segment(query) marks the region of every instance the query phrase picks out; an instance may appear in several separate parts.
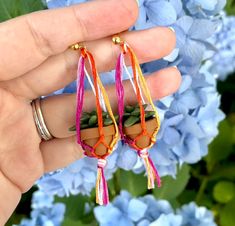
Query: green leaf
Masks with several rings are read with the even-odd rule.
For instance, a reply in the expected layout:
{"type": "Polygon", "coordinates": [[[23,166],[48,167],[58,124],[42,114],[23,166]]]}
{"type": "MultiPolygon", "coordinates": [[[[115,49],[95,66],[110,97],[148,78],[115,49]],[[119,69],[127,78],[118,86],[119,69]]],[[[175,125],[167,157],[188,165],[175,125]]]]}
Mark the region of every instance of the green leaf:
{"type": "Polygon", "coordinates": [[[16,17],[21,15],[26,14],[31,12],[40,10],[45,9],[45,7],[42,2],[41,0],[0,0],[0,22],[16,17]]]}
{"type": "Polygon", "coordinates": [[[192,190],[184,190],[177,199],[179,200],[181,204],[187,204],[193,200],[195,200],[197,194],[196,191],[192,190]]]}
{"type": "Polygon", "coordinates": [[[235,194],[235,184],[231,182],[225,181],[220,181],[214,186],[213,193],[214,198],[217,202],[222,203],[227,203],[233,199],[235,194]]]}
{"type": "Polygon", "coordinates": [[[162,186],[161,188],[157,188],[153,190],[154,196],[159,199],[173,200],[181,194],[185,188],[189,180],[190,176],[189,172],[190,168],[189,166],[185,164],[181,168],[178,172],[177,177],[176,179],[171,178],[173,177],[167,176],[162,178],[162,186]]]}
{"type": "Polygon", "coordinates": [[[25,215],[14,213],[13,213],[11,217],[9,219],[5,225],[5,226],[9,226],[16,225],[20,224],[21,220],[22,220],[28,217],[25,215]]]}
{"type": "Polygon", "coordinates": [[[220,225],[223,226],[233,226],[235,221],[235,216],[234,212],[235,208],[235,199],[233,199],[233,200],[226,204],[226,205],[220,212],[220,225]]]}
{"type": "Polygon", "coordinates": [[[139,196],[144,195],[147,191],[147,177],[142,174],[136,174],[132,173],[134,172],[121,170],[120,173],[120,185],[121,189],[129,191],[133,196],[139,196]]]}
{"type": "Polygon", "coordinates": [[[210,176],[210,180],[217,180],[221,178],[228,179],[232,180],[235,179],[235,167],[234,163],[229,163],[231,164],[225,164],[227,165],[217,167],[213,172],[214,173],[210,176]]]}
{"type": "Polygon", "coordinates": [[[209,152],[207,158],[206,156],[207,168],[210,173],[218,162],[225,159],[230,155],[233,150],[233,142],[232,133],[233,131],[231,126],[227,120],[224,120],[224,121],[220,123],[219,130],[219,134],[215,140],[213,141],[209,147],[209,152]]]}
{"type": "Polygon", "coordinates": [[[91,223],[87,224],[84,223],[84,222],[76,220],[73,220],[69,218],[65,218],[63,222],[62,226],[96,226],[98,225],[95,221],[91,223]]]}
{"type": "Polygon", "coordinates": [[[235,4],[234,0],[227,0],[227,3],[225,9],[228,15],[234,15],[235,13],[235,4]]]}
{"type": "Polygon", "coordinates": [[[66,206],[66,210],[65,217],[70,219],[73,220],[80,220],[85,214],[85,203],[90,201],[90,197],[79,195],[75,196],[71,196],[62,198],[56,197],[56,202],[61,202],[65,204],[66,206]]]}

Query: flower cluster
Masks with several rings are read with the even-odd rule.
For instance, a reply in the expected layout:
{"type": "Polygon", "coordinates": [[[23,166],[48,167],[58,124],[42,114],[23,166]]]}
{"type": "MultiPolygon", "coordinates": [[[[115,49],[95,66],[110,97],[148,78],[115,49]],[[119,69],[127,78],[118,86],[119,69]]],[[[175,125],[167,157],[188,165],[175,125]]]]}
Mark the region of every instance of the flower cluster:
{"type": "Polygon", "coordinates": [[[233,16],[224,16],[220,28],[217,32],[212,38],[212,43],[214,43],[216,47],[216,53],[213,57],[208,63],[210,66],[209,70],[213,73],[217,75],[218,79],[223,80],[225,80],[227,77],[229,75],[235,71],[235,17],[233,16]]]}
{"type": "Polygon", "coordinates": [[[95,216],[100,226],[107,226],[111,225],[128,226],[170,226],[216,226],[213,215],[210,211],[203,207],[199,207],[194,203],[187,204],[180,208],[175,211],[173,209],[168,201],[161,200],[157,200],[151,195],[147,195],[143,197],[139,198],[133,198],[127,191],[122,191],[121,193],[112,203],[107,206],[101,206],[94,209],[95,216]]]}
{"type": "MultiPolygon", "coordinates": [[[[79,193],[85,195],[89,195],[91,191],[95,186],[97,169],[97,160],[86,157],[77,161],[66,168],[50,174],[45,175],[44,177],[39,180],[37,184],[42,191],[48,194],[57,195],[61,197],[65,196],[69,196],[71,194],[75,195],[79,193]]],[[[118,155],[116,152],[109,157],[107,165],[105,169],[105,174],[107,179],[111,179],[112,175],[117,169],[116,163],[118,155]]]]}
{"type": "MultiPolygon", "coordinates": [[[[217,129],[218,123],[224,118],[223,113],[219,110],[220,100],[219,96],[216,90],[216,81],[213,74],[208,72],[208,68],[202,67],[202,61],[206,59],[206,53],[213,49],[211,44],[208,40],[217,30],[220,24],[216,14],[222,9],[225,4],[225,0],[213,0],[209,1],[195,0],[139,0],[140,15],[136,23],[131,29],[136,30],[150,28],[156,26],[170,26],[176,32],[177,42],[176,49],[168,56],[160,60],[145,64],[141,67],[146,74],[170,66],[177,66],[182,74],[182,84],[178,92],[159,101],[156,104],[162,120],[162,126],[159,134],[157,143],[150,152],[158,170],[161,176],[166,175],[170,175],[175,176],[177,164],[188,163],[194,163],[198,161],[207,154],[208,144],[217,134],[217,129]]],[[[53,194],[64,195],[81,193],[88,194],[95,185],[96,160],[84,158],[74,163],[70,166],[59,172],[46,176],[39,181],[40,188],[53,194]]],[[[111,178],[116,169],[119,167],[126,170],[132,170],[137,173],[142,172],[143,168],[142,162],[138,159],[137,154],[128,147],[119,143],[118,148],[109,159],[109,165],[106,171],[107,178],[111,178]]],[[[55,8],[85,1],[79,0],[48,0],[48,8],[55,8]]],[[[110,76],[102,75],[102,80],[105,84],[114,82],[114,76],[112,71],[110,76]]],[[[64,89],[64,92],[75,92],[75,87],[74,83],[64,89]]]]}
{"type": "Polygon", "coordinates": [[[19,226],[39,226],[37,225],[44,226],[60,226],[64,218],[65,210],[65,205],[61,203],[59,203],[53,204],[54,200],[53,196],[49,195],[46,194],[41,191],[38,191],[33,194],[32,203],[31,207],[33,209],[31,213],[31,219],[23,219],[20,224],[19,226]]]}

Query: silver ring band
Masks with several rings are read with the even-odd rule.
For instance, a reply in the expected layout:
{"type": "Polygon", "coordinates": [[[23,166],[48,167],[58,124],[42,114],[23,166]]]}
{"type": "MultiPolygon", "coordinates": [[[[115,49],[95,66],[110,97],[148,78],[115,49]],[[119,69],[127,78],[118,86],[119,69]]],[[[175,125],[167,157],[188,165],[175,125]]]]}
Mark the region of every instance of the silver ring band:
{"type": "Polygon", "coordinates": [[[32,103],[33,115],[37,129],[39,134],[43,140],[48,141],[52,139],[53,139],[53,137],[49,131],[45,123],[41,109],[41,98],[38,98],[32,101],[32,103]]]}

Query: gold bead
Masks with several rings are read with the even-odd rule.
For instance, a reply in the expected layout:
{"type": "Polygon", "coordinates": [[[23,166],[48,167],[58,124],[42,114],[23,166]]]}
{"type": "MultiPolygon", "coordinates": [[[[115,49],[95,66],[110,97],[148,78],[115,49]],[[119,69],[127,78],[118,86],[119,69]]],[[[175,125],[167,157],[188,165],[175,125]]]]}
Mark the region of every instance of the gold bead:
{"type": "Polygon", "coordinates": [[[123,43],[123,40],[118,36],[114,36],[112,39],[113,43],[115,44],[119,44],[123,43]]]}
{"type": "Polygon", "coordinates": [[[79,50],[85,47],[81,44],[77,43],[72,45],[69,47],[73,50],[79,50]]]}

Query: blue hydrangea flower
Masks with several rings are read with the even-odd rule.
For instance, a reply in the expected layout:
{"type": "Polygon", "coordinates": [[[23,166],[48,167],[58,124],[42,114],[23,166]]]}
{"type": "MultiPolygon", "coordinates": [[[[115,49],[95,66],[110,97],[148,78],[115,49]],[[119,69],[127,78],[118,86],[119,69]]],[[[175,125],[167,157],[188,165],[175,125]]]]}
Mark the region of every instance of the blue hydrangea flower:
{"type": "Polygon", "coordinates": [[[209,62],[209,70],[213,73],[217,75],[218,79],[223,80],[225,80],[227,77],[229,75],[235,71],[235,18],[234,16],[230,16],[228,17],[224,14],[222,21],[221,27],[220,28],[214,36],[213,35],[212,41],[215,45],[217,50],[215,55],[213,57],[209,62]]]}
{"type": "Polygon", "coordinates": [[[38,191],[33,194],[32,204],[31,205],[32,209],[31,215],[31,219],[23,219],[19,226],[60,226],[64,218],[65,210],[65,205],[61,203],[55,203],[54,205],[54,199],[52,195],[50,195],[46,194],[41,191],[38,191]]]}
{"type": "Polygon", "coordinates": [[[203,207],[199,207],[194,203],[190,203],[175,211],[173,209],[168,201],[160,200],[156,200],[152,195],[148,195],[140,198],[133,198],[127,191],[122,191],[120,195],[115,198],[113,202],[106,206],[102,206],[94,208],[94,213],[97,220],[100,226],[120,225],[121,226],[135,226],[133,225],[142,226],[207,226],[216,226],[212,213],[203,207]]]}
{"type": "Polygon", "coordinates": [[[209,17],[207,16],[215,15],[220,12],[223,7],[224,9],[225,3],[226,5],[226,0],[206,0],[208,1],[202,0],[188,0],[190,1],[184,0],[186,4],[186,8],[188,9],[190,14],[199,17],[209,17]]]}
{"type": "MultiPolygon", "coordinates": [[[[79,193],[85,195],[89,195],[91,191],[95,186],[96,181],[97,165],[97,160],[85,157],[77,161],[72,164],[64,169],[56,172],[52,174],[48,174],[41,178],[37,183],[40,189],[48,194],[56,195],[61,196],[69,196],[70,194],[75,195],[79,193]]],[[[113,174],[117,168],[116,164],[118,156],[117,152],[114,152],[108,159],[108,163],[105,169],[105,173],[106,179],[111,179],[113,174]]]]}
{"type": "MultiPolygon", "coordinates": [[[[198,161],[207,154],[208,145],[217,134],[217,128],[218,124],[224,117],[223,113],[219,110],[220,98],[216,90],[216,82],[214,74],[209,72],[206,65],[202,66],[202,61],[206,59],[208,51],[215,50],[210,39],[216,32],[220,25],[218,17],[214,16],[224,7],[224,0],[212,0],[208,1],[194,0],[139,0],[140,14],[137,23],[130,29],[135,30],[150,28],[156,26],[170,26],[176,33],[177,41],[177,45],[173,53],[163,59],[142,65],[143,71],[147,74],[165,67],[177,65],[182,74],[182,84],[178,92],[159,101],[156,104],[161,117],[162,125],[158,138],[157,144],[151,149],[150,154],[161,176],[166,175],[176,175],[177,164],[188,163],[194,163],[198,161]],[[200,12],[197,11],[199,6],[200,12]]],[[[85,158],[74,163],[70,166],[59,172],[51,175],[47,175],[38,182],[40,188],[53,194],[64,195],[75,194],[79,193],[88,194],[95,185],[96,169],[96,160],[85,158]]],[[[139,159],[135,151],[120,143],[117,149],[111,157],[110,155],[109,165],[105,171],[109,179],[118,167],[127,170],[132,170],[136,173],[140,173],[144,170],[143,163],[139,159]]],[[[86,2],[83,0],[65,1],[59,0],[48,0],[48,7],[52,8],[70,5],[76,3],[86,2]]],[[[113,72],[108,72],[109,76],[102,75],[102,81],[106,84],[115,83],[113,72]]],[[[73,83],[65,88],[63,92],[75,92],[77,86],[73,83]]]]}
{"type": "Polygon", "coordinates": [[[182,217],[171,213],[171,214],[166,215],[162,215],[156,220],[149,225],[150,226],[160,226],[164,225],[165,226],[181,226],[182,224],[182,217]]]}
{"type": "Polygon", "coordinates": [[[198,226],[216,226],[216,225],[214,221],[214,217],[211,211],[209,211],[204,207],[199,207],[194,203],[192,201],[192,203],[185,205],[180,209],[176,212],[183,217],[183,225],[198,226]]]}

